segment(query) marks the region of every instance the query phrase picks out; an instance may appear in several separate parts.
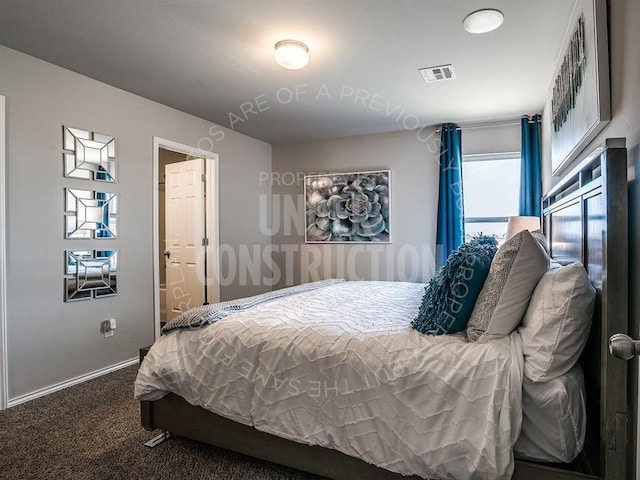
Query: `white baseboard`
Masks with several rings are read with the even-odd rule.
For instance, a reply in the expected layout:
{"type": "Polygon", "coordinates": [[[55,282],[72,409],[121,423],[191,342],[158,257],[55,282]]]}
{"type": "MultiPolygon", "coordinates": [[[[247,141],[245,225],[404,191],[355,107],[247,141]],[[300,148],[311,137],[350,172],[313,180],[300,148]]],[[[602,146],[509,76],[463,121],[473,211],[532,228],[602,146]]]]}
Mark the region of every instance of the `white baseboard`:
{"type": "Polygon", "coordinates": [[[86,374],[72,379],[67,380],[39,390],[8,400],[7,406],[10,407],[36,399],[55,392],[84,382],[121,369],[138,363],[139,359],[137,357],[86,374]]]}

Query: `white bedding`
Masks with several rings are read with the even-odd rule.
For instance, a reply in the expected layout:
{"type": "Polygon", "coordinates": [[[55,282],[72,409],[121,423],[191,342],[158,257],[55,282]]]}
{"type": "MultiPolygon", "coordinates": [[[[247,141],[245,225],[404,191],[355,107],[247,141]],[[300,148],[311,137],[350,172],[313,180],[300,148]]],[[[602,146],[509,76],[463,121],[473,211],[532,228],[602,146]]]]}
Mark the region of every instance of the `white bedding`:
{"type": "Polygon", "coordinates": [[[586,414],[584,380],[582,370],[577,363],[568,373],[546,382],[535,383],[525,378],[523,385],[523,419],[521,435],[514,447],[515,454],[519,458],[551,462],[572,462],[583,448],[586,431],[586,414]]]}
{"type": "Polygon", "coordinates": [[[521,430],[522,349],[519,334],[481,344],[468,342],[461,336],[426,337],[409,327],[420,305],[425,284],[393,282],[344,282],[262,304],[248,311],[235,313],[203,329],[176,331],[161,337],[152,347],[141,366],[135,386],[135,398],[142,400],[156,400],[171,392],[220,415],[291,440],[332,448],[395,472],[433,478],[478,479],[509,479],[513,470],[513,446],[521,430]]]}

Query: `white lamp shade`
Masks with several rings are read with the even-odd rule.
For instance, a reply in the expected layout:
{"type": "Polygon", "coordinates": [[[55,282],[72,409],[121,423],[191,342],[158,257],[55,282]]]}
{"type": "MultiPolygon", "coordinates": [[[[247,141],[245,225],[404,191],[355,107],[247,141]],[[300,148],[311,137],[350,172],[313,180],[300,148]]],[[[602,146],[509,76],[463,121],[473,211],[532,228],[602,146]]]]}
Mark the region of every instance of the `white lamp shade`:
{"type": "Polygon", "coordinates": [[[284,68],[289,69],[300,69],[307,65],[309,58],[308,48],[304,43],[294,40],[282,40],[275,44],[274,58],[277,63],[284,68]]]}
{"type": "Polygon", "coordinates": [[[510,238],[517,233],[523,230],[527,230],[532,231],[540,230],[540,221],[539,217],[535,216],[513,216],[509,218],[507,229],[506,239],[510,238]]]}

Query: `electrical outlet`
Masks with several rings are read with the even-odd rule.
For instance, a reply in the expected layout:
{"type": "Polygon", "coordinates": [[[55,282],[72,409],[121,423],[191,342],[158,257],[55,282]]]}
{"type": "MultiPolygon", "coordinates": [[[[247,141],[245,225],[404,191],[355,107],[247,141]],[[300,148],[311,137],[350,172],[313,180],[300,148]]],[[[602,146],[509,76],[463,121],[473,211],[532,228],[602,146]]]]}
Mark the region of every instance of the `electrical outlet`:
{"type": "Polygon", "coordinates": [[[114,330],[116,327],[116,320],[114,319],[109,319],[101,322],[100,327],[100,331],[104,336],[105,338],[110,337],[114,335],[114,330]]]}

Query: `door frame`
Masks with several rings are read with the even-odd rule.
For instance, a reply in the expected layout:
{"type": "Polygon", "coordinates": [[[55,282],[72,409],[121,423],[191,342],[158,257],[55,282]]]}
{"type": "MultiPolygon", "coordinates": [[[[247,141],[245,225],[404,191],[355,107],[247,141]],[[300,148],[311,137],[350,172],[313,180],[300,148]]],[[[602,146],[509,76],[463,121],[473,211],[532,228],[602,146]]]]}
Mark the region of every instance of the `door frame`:
{"type": "Polygon", "coordinates": [[[158,192],[159,174],[159,149],[164,149],[205,159],[205,173],[207,180],[205,185],[206,207],[206,222],[205,234],[208,239],[206,270],[215,281],[207,281],[207,295],[211,303],[219,301],[220,297],[219,270],[220,266],[218,257],[219,247],[219,154],[169,140],[153,136],[153,172],[152,176],[153,188],[152,214],[153,236],[152,246],[153,260],[154,318],[154,338],[158,339],[160,335],[160,275],[159,252],[159,197],[158,192]]]}
{"type": "Polygon", "coordinates": [[[0,95],[0,410],[6,409],[8,405],[8,368],[7,345],[6,286],[6,189],[5,191],[6,181],[5,177],[6,169],[6,131],[5,109],[6,101],[4,96],[0,95]]]}

